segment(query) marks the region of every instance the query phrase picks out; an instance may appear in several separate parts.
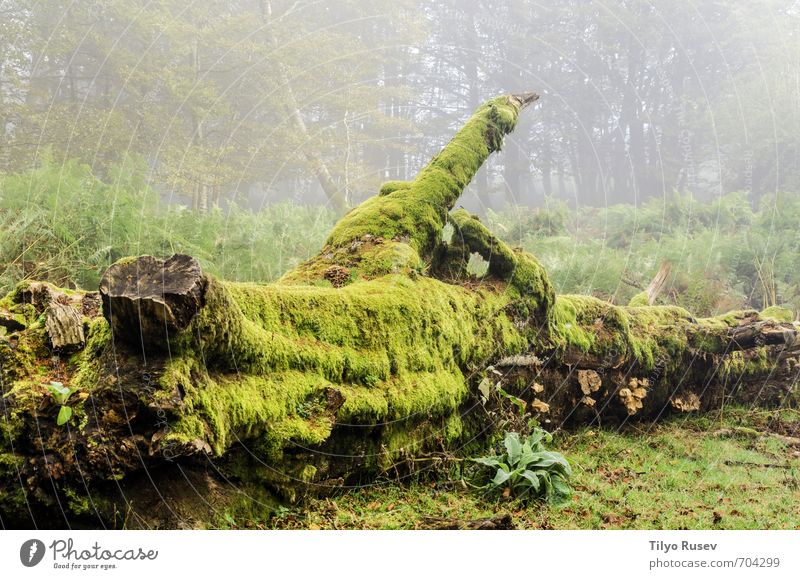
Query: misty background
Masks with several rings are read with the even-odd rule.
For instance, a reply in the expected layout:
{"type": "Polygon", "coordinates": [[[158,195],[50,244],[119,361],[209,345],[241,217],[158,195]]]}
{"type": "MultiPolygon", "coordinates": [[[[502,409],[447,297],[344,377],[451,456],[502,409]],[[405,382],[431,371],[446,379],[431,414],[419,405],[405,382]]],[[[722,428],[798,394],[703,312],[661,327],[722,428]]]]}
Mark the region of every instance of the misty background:
{"type": "Polygon", "coordinates": [[[324,163],[337,190],[352,205],[375,193],[382,180],[411,178],[483,100],[504,92],[539,91],[543,99],[474,182],[466,203],[476,209],[542,204],[547,196],[595,206],[637,202],[678,189],[706,199],[733,190],[747,190],[756,198],[771,190],[798,190],[798,28],[800,8],[791,0],[727,1],[549,1],[509,0],[130,1],[1,0],[0,9],[0,76],[4,130],[0,166],[7,173],[36,165],[46,148],[61,159],[78,159],[103,178],[128,155],[146,164],[146,179],[166,197],[204,211],[231,198],[257,207],[285,198],[321,205],[328,201],[314,164],[324,163]]]}
{"type": "Polygon", "coordinates": [[[69,1],[0,0],[0,288],[6,290],[22,279],[48,279],[65,286],[95,288],[101,270],[122,255],[183,251],[199,257],[208,270],[231,279],[269,281],[321,247],[332,224],[344,211],[376,193],[382,181],[411,178],[439,150],[482,101],[502,93],[536,91],[543,96],[472,182],[459,204],[484,217],[495,231],[541,257],[558,288],[625,302],[667,259],[674,263],[670,299],[704,313],[745,305],[764,306],[799,301],[800,274],[794,271],[800,213],[798,147],[800,4],[793,0],[724,1],[432,0],[69,1]]]}

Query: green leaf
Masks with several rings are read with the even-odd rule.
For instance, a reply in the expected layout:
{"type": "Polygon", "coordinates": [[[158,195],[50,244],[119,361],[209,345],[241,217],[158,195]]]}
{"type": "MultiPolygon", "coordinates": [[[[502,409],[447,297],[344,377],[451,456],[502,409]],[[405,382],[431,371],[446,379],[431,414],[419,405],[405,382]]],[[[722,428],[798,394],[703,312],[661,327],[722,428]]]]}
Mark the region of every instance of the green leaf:
{"type": "Polygon", "coordinates": [[[488,272],[489,266],[489,262],[484,259],[479,253],[473,251],[470,255],[467,265],[466,272],[470,275],[472,275],[477,278],[481,278],[488,272]]]}
{"type": "Polygon", "coordinates": [[[62,382],[49,382],[48,388],[51,392],[56,394],[65,393],[69,388],[64,387],[62,382]]]}
{"type": "Polygon", "coordinates": [[[525,454],[532,454],[534,451],[530,444],[529,440],[525,440],[522,445],[522,453],[525,454]]]}
{"type": "Polygon", "coordinates": [[[479,383],[478,389],[481,394],[483,401],[485,402],[488,400],[491,386],[491,382],[487,376],[479,383]]]}
{"type": "Polygon", "coordinates": [[[571,475],[571,469],[565,458],[559,453],[547,451],[543,451],[532,454],[533,462],[537,469],[546,469],[555,465],[560,465],[568,476],[571,475]]]}
{"type": "Polygon", "coordinates": [[[70,419],[72,415],[72,408],[68,406],[61,406],[57,419],[57,425],[61,426],[67,423],[70,419]]]}
{"type": "Polygon", "coordinates": [[[522,451],[522,445],[518,433],[512,432],[505,435],[504,444],[506,449],[509,462],[512,465],[516,465],[519,461],[522,451]]]}
{"type": "Polygon", "coordinates": [[[511,402],[515,404],[520,414],[520,416],[524,416],[527,404],[524,400],[512,395],[508,395],[507,397],[511,402]]]}
{"type": "Polygon", "coordinates": [[[535,453],[528,451],[526,452],[524,445],[517,466],[521,468],[526,468],[533,463],[535,463],[537,460],[535,453]]]}
{"type": "Polygon", "coordinates": [[[448,245],[452,242],[452,238],[455,231],[454,226],[449,222],[441,229],[441,239],[444,244],[448,245]]]}
{"type": "Polygon", "coordinates": [[[62,382],[51,382],[47,387],[51,395],[57,404],[64,405],[73,391],[68,387],[63,386],[62,382]]]}
{"type": "Polygon", "coordinates": [[[499,467],[501,463],[497,457],[480,457],[472,459],[472,461],[485,466],[492,467],[499,467]]]}
{"type": "Polygon", "coordinates": [[[553,488],[550,474],[546,471],[544,471],[539,474],[541,480],[544,484],[544,495],[548,497],[552,494],[553,488]]]}
{"type": "Polygon", "coordinates": [[[510,481],[512,485],[517,484],[522,474],[525,469],[523,468],[518,468],[513,470],[510,474],[510,481]]]}
{"type": "Polygon", "coordinates": [[[571,497],[571,489],[560,476],[556,476],[552,478],[553,494],[548,498],[552,503],[557,504],[567,502],[571,497]]]}
{"type": "Polygon", "coordinates": [[[526,442],[530,445],[533,450],[538,451],[538,450],[544,450],[541,443],[546,433],[542,428],[536,428],[532,434],[528,438],[526,442]]]}
{"type": "Polygon", "coordinates": [[[506,432],[503,441],[506,454],[471,459],[476,463],[494,469],[488,472],[482,471],[483,478],[494,473],[493,479],[482,487],[491,490],[509,489],[517,499],[524,500],[539,496],[552,503],[557,504],[571,498],[571,490],[567,481],[571,475],[571,468],[564,455],[546,449],[545,442],[553,439],[550,434],[538,427],[534,427],[533,434],[523,438],[517,432],[506,432]]]}
{"type": "Polygon", "coordinates": [[[534,472],[530,470],[526,470],[520,475],[525,479],[529,481],[531,487],[538,493],[540,486],[539,476],[534,472]]]}
{"type": "Polygon", "coordinates": [[[493,485],[500,486],[507,482],[511,475],[509,471],[499,468],[495,476],[492,481],[493,485]]]}

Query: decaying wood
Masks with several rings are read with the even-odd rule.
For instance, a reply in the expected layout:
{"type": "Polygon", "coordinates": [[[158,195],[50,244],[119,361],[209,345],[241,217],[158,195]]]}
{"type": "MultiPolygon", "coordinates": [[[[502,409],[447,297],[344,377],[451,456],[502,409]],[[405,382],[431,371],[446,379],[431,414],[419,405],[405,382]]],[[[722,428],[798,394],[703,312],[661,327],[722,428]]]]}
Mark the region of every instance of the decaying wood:
{"type": "Polygon", "coordinates": [[[77,308],[70,304],[55,300],[48,305],[46,312],[45,328],[50,338],[53,349],[57,351],[78,350],[85,344],[85,340],[82,317],[77,308]]]}
{"type": "MultiPolygon", "coordinates": [[[[256,498],[249,508],[333,491],[383,475],[401,477],[438,461],[414,459],[490,442],[498,429],[534,418],[549,427],[659,418],[669,412],[698,412],[733,402],[774,406],[796,400],[800,362],[796,325],[747,311],[702,320],[679,308],[664,306],[621,307],[584,296],[556,296],[546,272],[534,256],[507,245],[464,209],[453,210],[461,193],[489,155],[500,150],[519,113],[539,97],[529,93],[497,97],[482,105],[447,146],[410,182],[393,182],[339,220],[321,251],[271,285],[227,283],[203,272],[197,260],[181,254],[165,259],[146,256],[121,260],[106,270],[98,294],[66,293],[45,284],[26,284],[6,299],[0,313],[0,379],[1,383],[0,498],[5,524],[24,525],[59,505],[66,523],[119,524],[115,515],[141,505],[157,505],[161,486],[190,495],[200,480],[209,499],[202,512],[229,511],[242,493],[256,498]],[[74,420],[57,426],[58,408],[46,389],[51,380],[70,387],[74,420]],[[480,278],[467,266],[477,253],[489,266],[480,278]],[[90,491],[92,506],[81,500],[90,491]]],[[[146,507],[127,519],[155,525],[184,526],[184,509],[146,507]]],[[[507,522],[490,521],[462,523],[500,529],[507,522]]],[[[664,266],[652,284],[654,297],[666,276],[664,266]]],[[[185,496],[170,504],[197,505],[185,496]]]]}
{"type": "Polygon", "coordinates": [[[488,518],[469,520],[453,519],[430,517],[425,517],[421,518],[422,524],[417,527],[419,529],[442,530],[515,530],[512,517],[509,513],[497,516],[488,518]]]}
{"type": "Polygon", "coordinates": [[[148,349],[163,347],[171,337],[185,329],[203,305],[206,281],[197,259],[184,255],[176,255],[166,260],[162,260],[149,256],[118,263],[106,271],[101,281],[100,288],[104,314],[116,336],[121,340],[148,349]]]}
{"type": "Polygon", "coordinates": [[[495,366],[500,368],[515,367],[522,367],[526,366],[531,367],[541,365],[542,361],[534,355],[516,355],[514,356],[507,356],[502,358],[495,363],[495,366]]]}
{"type": "MultiPolygon", "coordinates": [[[[97,292],[68,292],[46,283],[32,282],[21,285],[17,291],[17,299],[20,304],[29,304],[44,315],[44,328],[47,334],[50,346],[54,351],[64,354],[68,354],[80,349],[85,345],[83,317],[87,315],[97,315],[97,292]]],[[[18,313],[14,314],[0,309],[0,326],[4,326],[9,333],[20,332],[27,328],[30,321],[18,313]]]]}
{"type": "Polygon", "coordinates": [[[779,345],[792,348],[796,339],[797,333],[792,324],[781,324],[770,320],[762,321],[753,320],[751,323],[731,329],[729,333],[732,348],[739,350],[744,350],[767,345],[779,345]]]}
{"type": "Polygon", "coordinates": [[[661,265],[656,275],[644,291],[646,292],[648,303],[649,305],[653,305],[662,291],[664,286],[671,271],[672,264],[668,261],[664,261],[661,265]]]}

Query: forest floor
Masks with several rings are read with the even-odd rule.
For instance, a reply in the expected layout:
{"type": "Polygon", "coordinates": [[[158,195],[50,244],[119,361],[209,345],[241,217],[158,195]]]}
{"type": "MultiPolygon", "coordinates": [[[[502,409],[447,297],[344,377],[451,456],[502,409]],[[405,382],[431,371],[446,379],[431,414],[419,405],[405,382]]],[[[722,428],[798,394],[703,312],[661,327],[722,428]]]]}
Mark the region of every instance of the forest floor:
{"type": "Polygon", "coordinates": [[[688,417],[671,417],[657,424],[631,424],[618,429],[594,428],[556,434],[552,447],[566,455],[573,468],[573,500],[560,506],[491,498],[457,480],[419,480],[408,484],[386,481],[293,508],[281,508],[270,521],[236,521],[227,515],[219,526],[230,528],[312,529],[426,529],[448,524],[510,514],[517,529],[800,529],[800,446],[787,444],[784,437],[800,437],[800,411],[726,408],[724,412],[688,417]]]}

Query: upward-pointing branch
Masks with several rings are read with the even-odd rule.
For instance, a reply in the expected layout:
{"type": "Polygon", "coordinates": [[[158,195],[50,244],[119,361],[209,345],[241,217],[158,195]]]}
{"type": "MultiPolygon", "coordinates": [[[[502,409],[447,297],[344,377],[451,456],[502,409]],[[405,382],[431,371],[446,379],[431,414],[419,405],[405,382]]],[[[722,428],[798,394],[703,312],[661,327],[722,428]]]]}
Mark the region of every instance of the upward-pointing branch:
{"type": "Polygon", "coordinates": [[[365,277],[374,277],[393,271],[417,268],[430,260],[442,229],[448,221],[448,214],[469,183],[490,154],[501,149],[504,136],[514,130],[520,111],[540,98],[534,92],[515,95],[503,95],[490,100],[481,105],[451,141],[424,167],[413,181],[387,183],[381,189],[381,194],[370,199],[353,210],[340,220],[332,232],[321,253],[285,276],[284,281],[297,282],[316,282],[330,267],[351,267],[358,262],[380,263],[386,266],[358,272],[365,277]],[[367,251],[375,253],[373,240],[377,240],[382,257],[380,261],[363,254],[367,251]],[[362,244],[365,239],[371,243],[362,244]]]}
{"type": "Polygon", "coordinates": [[[526,93],[518,95],[506,95],[490,100],[477,109],[471,118],[440,153],[433,158],[414,180],[412,190],[420,192],[428,203],[449,211],[490,154],[500,150],[505,135],[513,131],[516,125],[519,111],[540,98],[534,93],[526,93]]]}

